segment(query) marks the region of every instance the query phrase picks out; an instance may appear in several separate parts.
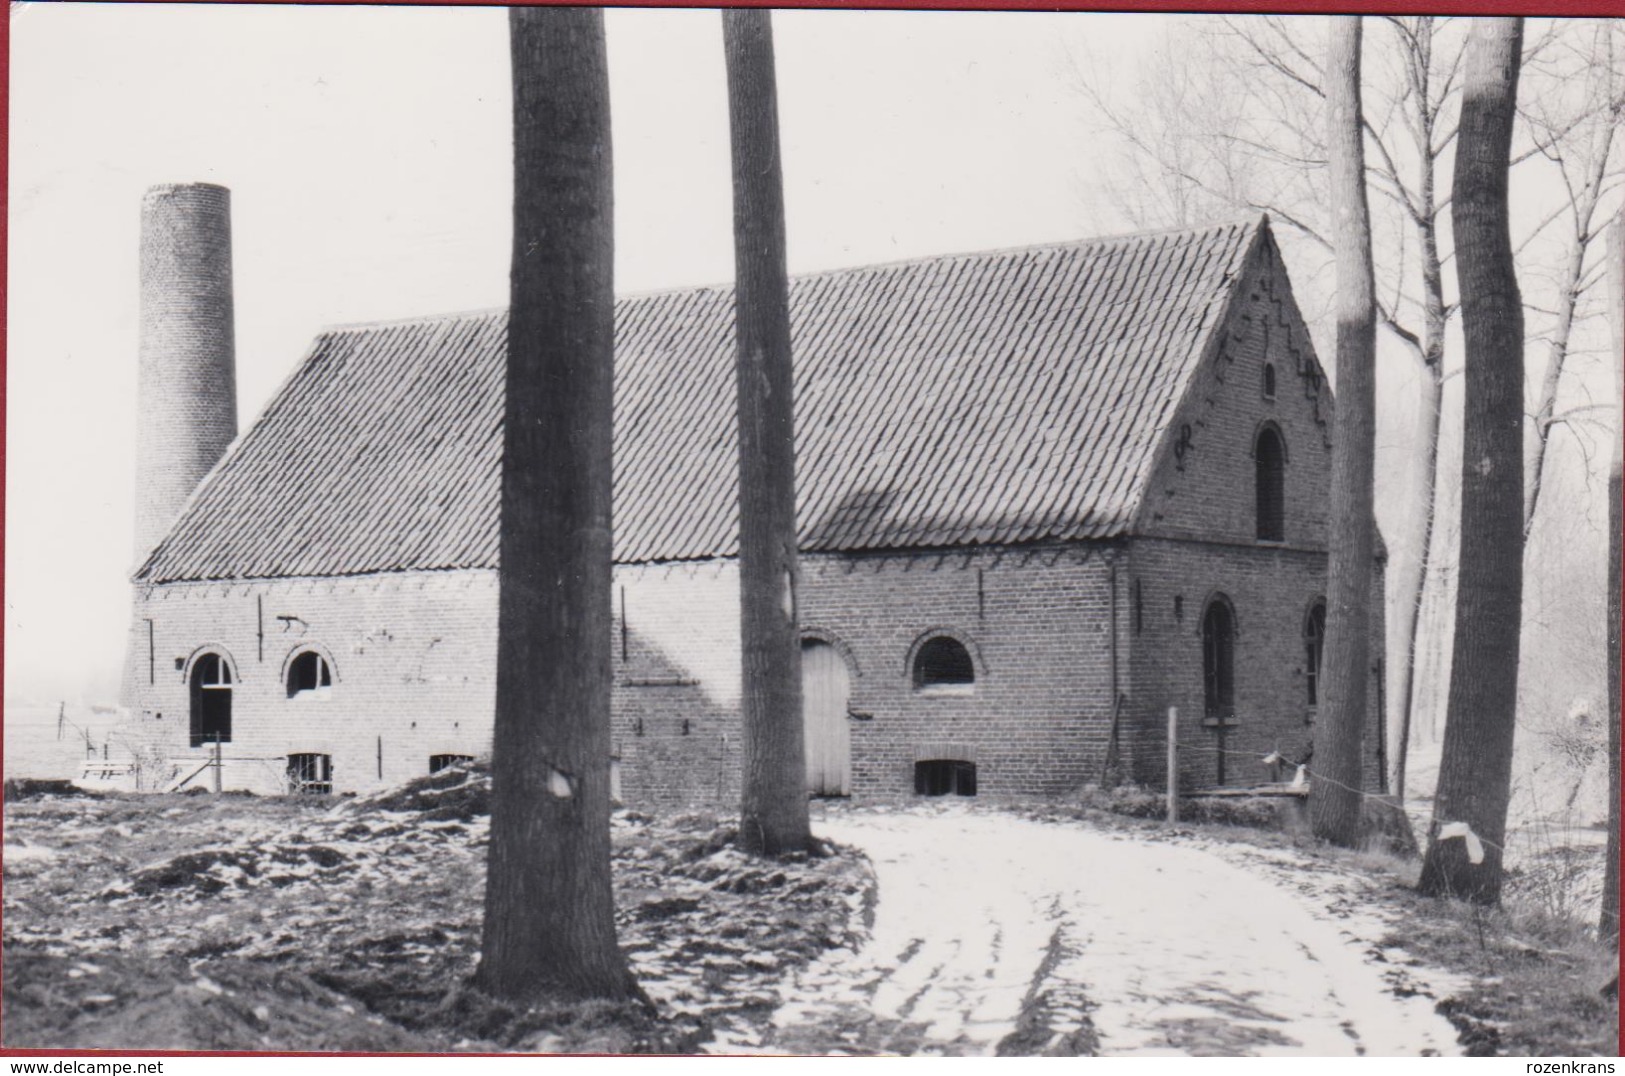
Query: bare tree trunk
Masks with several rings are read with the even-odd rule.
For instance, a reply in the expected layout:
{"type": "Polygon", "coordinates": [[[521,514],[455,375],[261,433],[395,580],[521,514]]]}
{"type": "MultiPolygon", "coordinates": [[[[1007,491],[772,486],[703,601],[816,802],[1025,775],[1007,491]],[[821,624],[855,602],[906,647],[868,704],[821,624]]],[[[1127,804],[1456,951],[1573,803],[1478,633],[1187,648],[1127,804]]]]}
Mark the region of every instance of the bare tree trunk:
{"type": "Polygon", "coordinates": [[[1526,439],[1524,537],[1530,535],[1543,489],[1543,476],[1553,428],[1560,419],[1556,412],[1556,402],[1579,302],[1587,287],[1585,265],[1590,245],[1604,230],[1592,224],[1608,181],[1619,122],[1625,105],[1619,94],[1621,84],[1615,61],[1613,29],[1600,23],[1588,48],[1574,50],[1583,60],[1593,97],[1588,114],[1576,119],[1546,114],[1538,105],[1526,111],[1535,146],[1556,163],[1571,196],[1568,216],[1571,226],[1565,258],[1558,280],[1555,319],[1548,342],[1548,356],[1535,409],[1532,435],[1526,439]]]}
{"type": "MultiPolygon", "coordinates": [[[[1609,810],[1604,882],[1598,936],[1609,945],[1619,944],[1621,765],[1620,751],[1621,709],[1621,610],[1622,534],[1622,446],[1625,431],[1616,425],[1608,488],[1609,506],[1609,558],[1607,616],[1609,716],[1608,735],[1609,767],[1609,810]]],[[[1609,234],[1608,255],[1613,288],[1612,303],[1613,341],[1616,364],[1625,358],[1625,207],[1621,209],[1609,234]]],[[[1622,404],[1621,393],[1616,385],[1615,404],[1622,404]]]]}
{"type": "Polygon", "coordinates": [[[1563,272],[1563,280],[1558,298],[1558,318],[1548,345],[1548,354],[1533,422],[1533,436],[1528,439],[1525,464],[1526,491],[1523,519],[1523,534],[1526,540],[1532,529],[1542,489],[1542,479],[1555,413],[1556,401],[1579,296],[1585,249],[1584,236],[1572,237],[1563,272]]]}
{"type": "Polygon", "coordinates": [[[1508,207],[1508,173],[1522,41],[1521,18],[1476,18],[1467,48],[1452,214],[1458,261],[1466,360],[1460,556],[1456,624],[1446,730],[1430,840],[1419,887],[1423,893],[1495,904],[1500,897],[1506,816],[1509,797],[1521,623],[1523,464],[1523,319],[1511,244],[1508,207]],[[1448,823],[1464,823],[1484,845],[1480,863],[1473,863],[1468,840],[1440,836],[1448,823]]]}
{"type": "Polygon", "coordinates": [[[1356,847],[1360,837],[1363,731],[1368,712],[1370,613],[1372,589],[1376,323],[1369,209],[1367,203],[1360,95],[1362,21],[1357,15],[1331,18],[1326,70],[1328,118],[1328,165],[1336,270],[1336,409],[1332,461],[1327,623],[1323,672],[1325,693],[1314,735],[1314,770],[1310,801],[1312,829],[1316,837],[1346,847],[1356,847]]]}
{"type": "Polygon", "coordinates": [[[1424,343],[1433,359],[1424,361],[1426,377],[1423,387],[1424,488],[1412,506],[1422,513],[1424,521],[1414,580],[1404,580],[1396,584],[1408,590],[1409,599],[1405,606],[1406,652],[1396,701],[1400,708],[1397,730],[1393,785],[1396,802],[1404,803],[1410,744],[1413,734],[1416,695],[1421,691],[1417,679],[1424,608],[1437,512],[1437,477],[1442,406],[1442,370],[1444,321],[1441,315],[1435,337],[1430,332],[1424,343]]]}
{"type": "Polygon", "coordinates": [[[1542,480],[1556,413],[1556,400],[1578,306],[1584,286],[1585,259],[1590,242],[1597,236],[1591,225],[1603,190],[1614,137],[1616,115],[1610,115],[1610,122],[1602,125],[1595,144],[1590,148],[1594,155],[1573,206],[1574,224],[1559,286],[1557,316],[1548,347],[1548,356],[1534,418],[1534,436],[1528,440],[1524,533],[1526,540],[1532,528],[1542,489],[1542,480]]]}
{"type": "Polygon", "coordinates": [[[1413,46],[1407,52],[1415,101],[1414,139],[1417,148],[1418,174],[1414,221],[1417,226],[1423,309],[1420,355],[1424,373],[1422,409],[1423,487],[1413,504],[1423,522],[1415,576],[1393,581],[1404,593],[1405,659],[1401,667],[1400,689],[1393,700],[1399,711],[1394,740],[1392,785],[1397,803],[1404,804],[1415,701],[1419,641],[1437,509],[1437,481],[1447,315],[1444,298],[1442,261],[1439,251],[1436,188],[1436,174],[1439,152],[1435,147],[1435,132],[1439,113],[1432,96],[1433,18],[1424,15],[1416,20],[1413,46]]]}
{"type": "Polygon", "coordinates": [[[509,11],[514,97],[514,219],[501,506],[499,623],[492,818],[482,955],[475,983],[494,996],[523,1000],[547,996],[624,998],[638,993],[615,933],[610,872],[609,802],[611,615],[611,444],[614,316],[611,160],[607,70],[601,10],[518,6],[509,11]]]}
{"type": "Polygon", "coordinates": [[[809,835],[797,593],[799,584],[795,513],[793,395],[783,197],[770,14],[767,10],[738,8],[722,12],[729,96],[736,250],[736,304],[743,697],[741,842],[748,851],[772,855],[805,850],[809,835]]]}

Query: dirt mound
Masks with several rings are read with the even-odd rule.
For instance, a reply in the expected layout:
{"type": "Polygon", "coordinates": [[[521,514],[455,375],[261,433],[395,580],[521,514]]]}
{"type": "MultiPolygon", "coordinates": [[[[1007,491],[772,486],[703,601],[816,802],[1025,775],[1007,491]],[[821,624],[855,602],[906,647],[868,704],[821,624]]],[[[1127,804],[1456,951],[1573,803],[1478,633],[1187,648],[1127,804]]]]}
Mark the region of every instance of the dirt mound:
{"type": "Polygon", "coordinates": [[[654,1007],[559,1004],[513,1007],[470,988],[479,953],[489,816],[489,773],[465,766],[377,794],[325,805],[305,797],[118,796],[82,799],[39,798],[6,807],[7,838],[17,848],[4,891],[6,1039],[14,1044],[201,1049],[529,1050],[551,1052],[690,1052],[732,1013],[770,1013],[780,987],[802,963],[834,946],[856,945],[874,881],[861,855],[758,860],[737,850],[734,826],[705,811],[668,819],[622,810],[611,818],[619,939],[654,1007]],[[90,988],[77,964],[93,964],[113,987],[90,988]]]}
{"type": "Polygon", "coordinates": [[[469,763],[450,766],[435,773],[371,796],[356,798],[341,808],[351,814],[367,811],[410,812],[421,814],[428,821],[469,821],[490,815],[491,775],[488,763],[469,763]]]}
{"type": "Polygon", "coordinates": [[[4,780],[3,791],[4,801],[11,802],[49,796],[99,797],[101,793],[80,787],[65,779],[12,778],[4,780]]]}
{"type": "Polygon", "coordinates": [[[436,1049],[433,1043],[369,1016],[352,1001],[295,970],[243,961],[212,960],[205,972],[193,971],[188,961],[178,957],[150,958],[99,955],[85,959],[55,956],[7,944],[4,954],[5,1047],[12,1048],[52,1048],[204,1050],[297,1048],[309,1050],[416,1051],[436,1049]]]}

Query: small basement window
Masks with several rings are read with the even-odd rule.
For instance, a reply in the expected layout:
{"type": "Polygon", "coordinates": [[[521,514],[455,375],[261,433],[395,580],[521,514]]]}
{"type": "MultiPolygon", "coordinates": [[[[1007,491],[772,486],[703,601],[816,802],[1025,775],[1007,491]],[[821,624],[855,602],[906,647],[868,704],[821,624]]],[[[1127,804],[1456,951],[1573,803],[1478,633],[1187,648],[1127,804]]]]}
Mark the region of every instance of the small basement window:
{"type": "Polygon", "coordinates": [[[912,673],[915,689],[944,688],[968,689],[975,681],[975,669],[970,653],[963,643],[950,636],[936,636],[925,642],[916,653],[912,673]]]}
{"type": "Polygon", "coordinates": [[[947,795],[976,796],[976,763],[959,760],[938,759],[915,762],[915,794],[927,796],[943,796],[947,795]]]}
{"type": "Polygon", "coordinates": [[[474,756],[463,754],[448,754],[437,754],[429,756],[429,773],[433,774],[455,766],[465,766],[474,762],[474,756]]]}
{"type": "Polygon", "coordinates": [[[290,794],[329,794],[333,792],[331,755],[318,753],[297,753],[289,755],[286,773],[290,794]]]}
{"type": "Polygon", "coordinates": [[[306,694],[326,694],[332,683],[332,673],[328,662],[319,652],[307,650],[297,655],[289,665],[286,689],[287,697],[292,698],[306,694]]]}

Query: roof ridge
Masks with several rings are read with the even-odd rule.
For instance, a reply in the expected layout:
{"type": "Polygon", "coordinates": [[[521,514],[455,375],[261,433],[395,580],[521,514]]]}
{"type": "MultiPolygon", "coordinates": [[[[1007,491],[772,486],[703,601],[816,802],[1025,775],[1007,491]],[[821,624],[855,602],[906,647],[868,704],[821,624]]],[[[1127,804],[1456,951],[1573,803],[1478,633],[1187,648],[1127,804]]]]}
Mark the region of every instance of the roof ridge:
{"type": "MultiPolygon", "coordinates": [[[[1111,246],[1174,235],[1200,236],[1235,227],[1256,228],[1267,221],[1267,213],[1248,213],[1218,219],[1201,226],[1174,226],[987,249],[943,252],[884,261],[843,266],[789,274],[789,283],[829,278],[842,274],[979,258],[994,258],[1040,252],[1111,246]]],[[[424,325],[505,315],[510,307],[504,305],[481,308],[323,325],[318,335],[362,331],[406,325],[424,325]]],[[[651,288],[616,294],[615,302],[691,293],[732,291],[735,286],[733,281],[651,288]]]]}
{"type": "Polygon", "coordinates": [[[506,305],[428,314],[411,315],[350,322],[333,323],[321,326],[318,330],[318,336],[410,325],[423,325],[468,320],[476,320],[499,315],[505,316],[510,308],[506,305]]]}
{"type": "Polygon", "coordinates": [[[1176,235],[1199,236],[1235,227],[1256,227],[1268,218],[1261,212],[1223,218],[1198,226],[1173,226],[1069,239],[975,250],[955,251],[897,259],[890,261],[844,266],[791,275],[791,281],[875,269],[890,268],[921,264],[928,262],[1017,255],[1043,251],[1126,244],[1137,240],[1176,235]]]}

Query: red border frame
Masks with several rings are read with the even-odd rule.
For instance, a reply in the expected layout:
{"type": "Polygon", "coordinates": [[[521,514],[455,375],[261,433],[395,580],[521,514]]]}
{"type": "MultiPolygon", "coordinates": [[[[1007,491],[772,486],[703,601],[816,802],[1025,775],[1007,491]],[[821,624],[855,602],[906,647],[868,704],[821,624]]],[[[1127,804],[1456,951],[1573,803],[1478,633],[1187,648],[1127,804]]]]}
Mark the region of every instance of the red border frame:
{"type": "MultiPolygon", "coordinates": [[[[1117,0],[1107,3],[1073,0],[1036,3],[1025,0],[728,0],[714,5],[684,0],[622,0],[616,8],[714,8],[723,6],[837,10],[908,10],[1154,13],[1159,14],[1407,14],[1625,18],[1625,0],[1433,0],[1429,3],[1403,0],[1234,0],[1210,3],[1159,3],[1154,0],[1117,0]]],[[[0,1046],[0,1057],[241,1057],[264,1056],[313,1057],[369,1057],[516,1056],[507,1054],[444,1055],[423,1053],[200,1051],[24,1049],[0,1046]]],[[[0,26],[0,245],[9,238],[9,168],[10,14],[0,26]]],[[[9,277],[9,247],[7,259],[0,266],[0,468],[5,460],[7,305],[9,277]]],[[[568,0],[519,0],[513,5],[491,4],[476,0],[371,0],[375,3],[396,6],[564,6],[568,0]]],[[[360,6],[359,0],[271,0],[271,2],[360,6]]],[[[262,0],[170,0],[187,3],[254,3],[262,0]]],[[[0,679],[4,673],[4,624],[0,622],[0,679]]],[[[4,525],[0,521],[0,564],[4,564],[4,525]]],[[[1619,1030],[1619,1054],[1625,1057],[1625,1029],[1619,1030]]],[[[0,606],[5,598],[4,572],[0,569],[0,606]]],[[[0,469],[0,503],[5,497],[5,475],[0,469]]],[[[1625,973],[1625,949],[1618,954],[1620,970],[1625,973]]],[[[1616,356],[1625,372],[1625,356],[1616,356]]]]}

